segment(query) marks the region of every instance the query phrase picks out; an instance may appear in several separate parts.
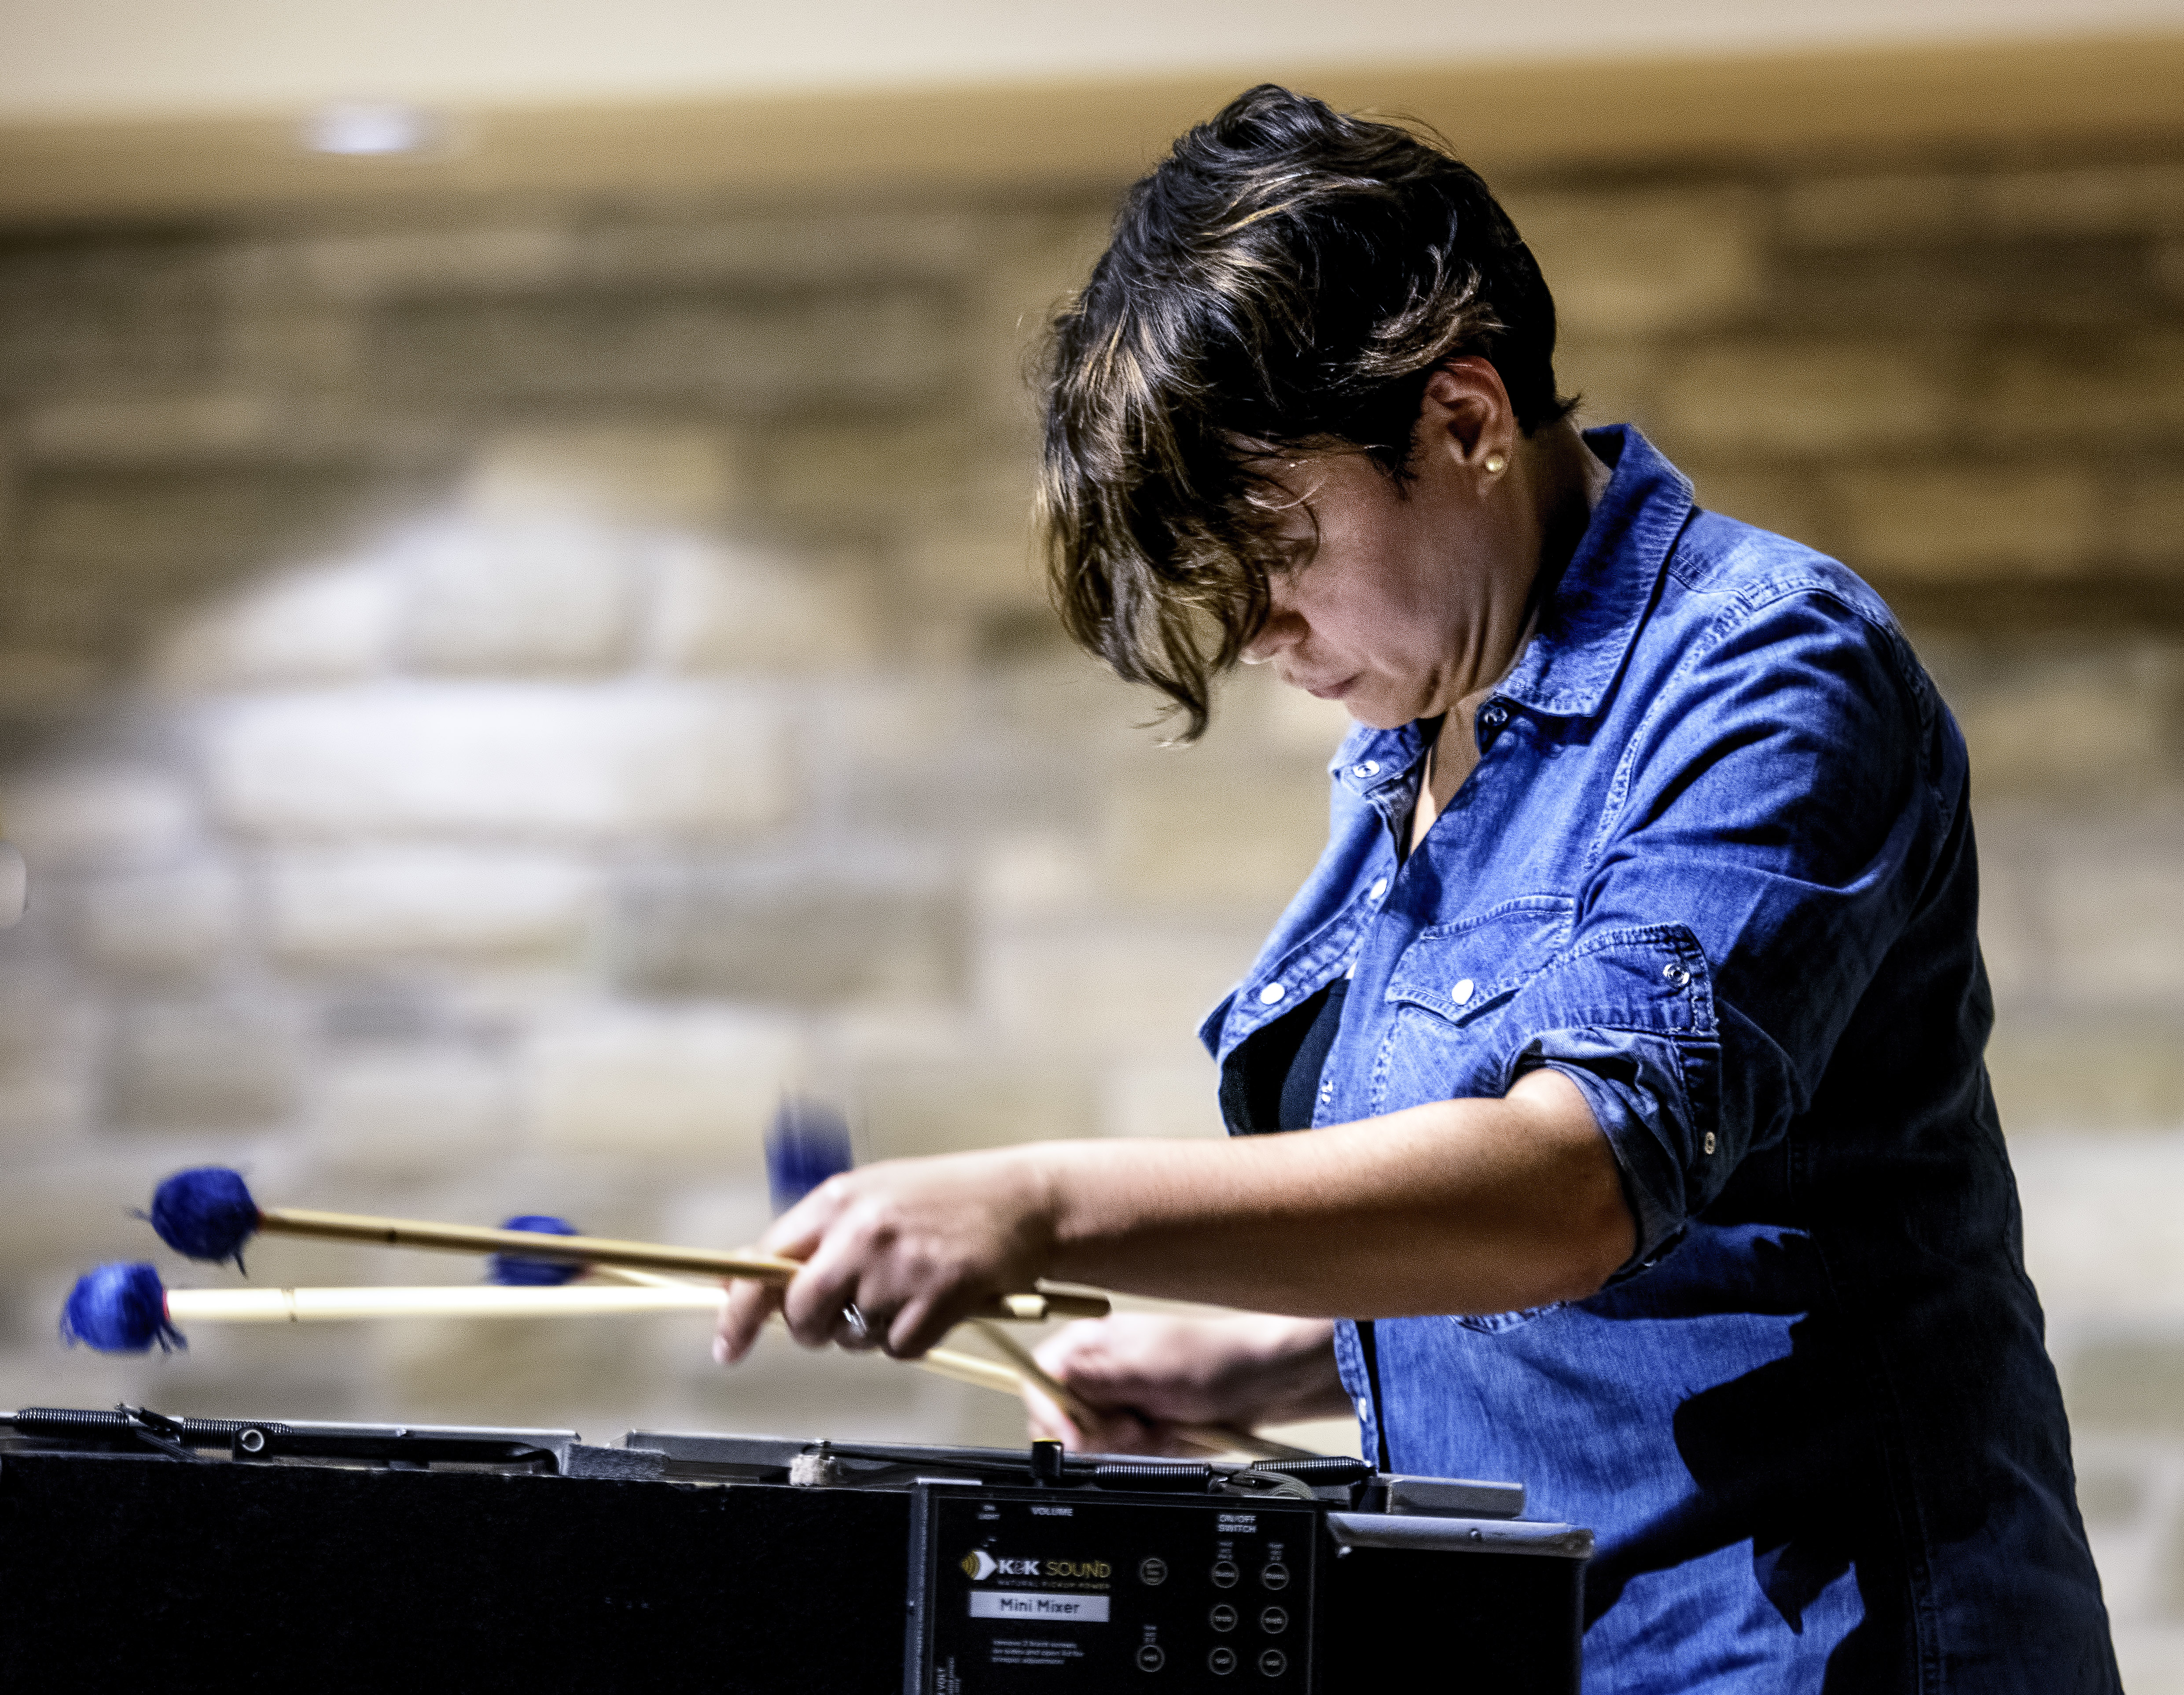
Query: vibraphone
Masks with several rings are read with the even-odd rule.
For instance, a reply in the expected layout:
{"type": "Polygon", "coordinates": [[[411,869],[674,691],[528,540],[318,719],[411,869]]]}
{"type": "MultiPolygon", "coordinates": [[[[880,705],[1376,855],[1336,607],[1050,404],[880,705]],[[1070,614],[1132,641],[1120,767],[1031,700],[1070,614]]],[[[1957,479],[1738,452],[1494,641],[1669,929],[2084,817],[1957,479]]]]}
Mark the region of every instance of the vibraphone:
{"type": "Polygon", "coordinates": [[[1020,1695],[1261,1690],[1270,1695],[1337,1695],[1395,1688],[1564,1695],[1578,1687],[1585,1529],[1524,1520],[1520,1486],[1381,1475],[1348,1458],[1201,1464],[1070,1455],[1045,1442],[1026,1452],[633,1431],[617,1447],[586,1445],[571,1431],[177,1419],[130,1408],[0,1413],[0,1688],[110,1690],[750,1692],[750,1695],[1020,1695]]]}

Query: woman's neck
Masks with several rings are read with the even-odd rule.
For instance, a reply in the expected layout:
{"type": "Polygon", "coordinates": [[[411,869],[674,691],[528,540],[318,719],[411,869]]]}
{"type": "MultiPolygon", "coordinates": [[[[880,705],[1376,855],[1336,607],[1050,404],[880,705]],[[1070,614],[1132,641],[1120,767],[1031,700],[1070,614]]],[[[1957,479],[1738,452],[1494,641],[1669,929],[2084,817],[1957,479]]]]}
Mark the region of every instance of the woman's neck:
{"type": "Polygon", "coordinates": [[[1445,716],[1428,760],[1411,824],[1410,845],[1414,849],[1479,763],[1474,715],[1516,664],[1536,624],[1546,588],[1559,578],[1582,540],[1593,511],[1612,478],[1611,470],[1587,447],[1575,426],[1565,419],[1525,440],[1518,449],[1534,500],[1540,544],[1527,616],[1495,677],[1455,703],[1445,716]]]}
{"type": "Polygon", "coordinates": [[[1557,579],[1581,543],[1595,508],[1612,480],[1613,471],[1587,446],[1576,426],[1566,418],[1522,442],[1519,459],[1528,460],[1540,545],[1535,583],[1546,584],[1557,579]]]}

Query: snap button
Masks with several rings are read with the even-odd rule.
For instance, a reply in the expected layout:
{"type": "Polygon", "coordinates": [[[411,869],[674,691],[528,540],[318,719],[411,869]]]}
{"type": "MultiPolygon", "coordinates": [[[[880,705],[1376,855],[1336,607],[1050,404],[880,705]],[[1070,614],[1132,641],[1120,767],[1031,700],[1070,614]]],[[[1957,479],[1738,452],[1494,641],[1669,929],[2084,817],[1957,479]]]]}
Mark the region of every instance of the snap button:
{"type": "Polygon", "coordinates": [[[1506,722],[1507,716],[1507,710],[1498,703],[1489,703],[1479,712],[1479,722],[1489,728],[1497,728],[1506,722]]]}
{"type": "Polygon", "coordinates": [[[1355,774],[1363,778],[1376,775],[1380,768],[1378,761],[1368,761],[1352,767],[1355,774]]]}
{"type": "Polygon", "coordinates": [[[1376,880],[1368,891],[1368,900],[1378,900],[1383,896],[1388,888],[1388,879],[1384,877],[1376,880]]]}
{"type": "Polygon", "coordinates": [[[1284,998],[1286,992],[1284,985],[1279,982],[1273,982],[1267,984],[1260,990],[1258,998],[1262,1004],[1272,1005],[1279,1002],[1284,998]]]}
{"type": "Polygon", "coordinates": [[[1714,1133],[1708,1132],[1703,1138],[1703,1150],[1706,1154],[1712,1155],[1716,1150],[1716,1137],[1714,1133]]]}
{"type": "Polygon", "coordinates": [[[1690,972],[1672,962],[1663,967],[1663,976],[1680,985],[1688,984],[1691,975],[1690,972]]]}
{"type": "Polygon", "coordinates": [[[1475,985],[1474,980],[1468,978],[1457,982],[1451,990],[1451,998],[1459,1005],[1467,1003],[1474,993],[1475,985]]]}
{"type": "Polygon", "coordinates": [[[1372,1407],[1369,1399],[1361,1396],[1355,1402],[1357,1415],[1361,1420],[1368,1421],[1372,1415],[1372,1407]]]}

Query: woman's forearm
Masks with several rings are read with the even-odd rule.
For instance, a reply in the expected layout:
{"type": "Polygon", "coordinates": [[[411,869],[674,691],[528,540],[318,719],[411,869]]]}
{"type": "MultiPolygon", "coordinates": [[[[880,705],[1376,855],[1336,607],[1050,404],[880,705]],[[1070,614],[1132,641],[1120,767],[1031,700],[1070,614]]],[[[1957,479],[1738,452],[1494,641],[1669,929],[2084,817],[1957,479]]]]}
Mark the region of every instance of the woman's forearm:
{"type": "Polygon", "coordinates": [[[1022,1150],[1044,1189],[1052,1229],[1051,1275],[1128,1291],[1298,1315],[1368,1317],[1503,1311],[1592,1294],[1632,1252],[1635,1235],[1613,1154],[1576,1088],[1555,1072],[1530,1073],[1505,1099],[1438,1102],[1362,1123],[1218,1143],[1126,1142],[1047,1144],[1022,1150]]]}
{"type": "Polygon", "coordinates": [[[1552,1071],[1525,1077],[1503,1100],[1441,1102],[1350,1126],[1219,1143],[1078,1142],[882,1163],[831,1177],[775,1222],[760,1245],[804,1266],[785,1289],[742,1282],[731,1290],[718,1340],[724,1361],[746,1354],[769,1312],[778,1307],[800,1342],[818,1347],[838,1336],[854,1308],[859,1335],[909,1357],[928,1349],[987,1296],[1045,1276],[1083,1280],[1123,1290],[1316,1318],[1498,1311],[1590,1295],[1630,1255],[1635,1235],[1613,1154],[1574,1085],[1552,1071]]]}

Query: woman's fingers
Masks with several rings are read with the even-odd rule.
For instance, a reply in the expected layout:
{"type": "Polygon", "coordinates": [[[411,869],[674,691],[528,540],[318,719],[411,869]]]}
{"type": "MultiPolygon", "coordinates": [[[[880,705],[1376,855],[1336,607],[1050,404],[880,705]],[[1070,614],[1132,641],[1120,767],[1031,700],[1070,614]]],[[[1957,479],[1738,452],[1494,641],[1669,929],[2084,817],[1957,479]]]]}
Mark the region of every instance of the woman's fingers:
{"type": "Polygon", "coordinates": [[[777,1218],[760,1239],[759,1246],[766,1253],[800,1261],[808,1260],[843,1206],[845,1199],[844,1178],[838,1175],[819,1185],[777,1218]]]}
{"type": "Polygon", "coordinates": [[[1026,1380],[1019,1385],[1027,1410],[1027,1425],[1033,1439],[1060,1440],[1070,1451],[1111,1454],[1181,1455],[1193,1452],[1178,1436],[1175,1427],[1165,1421],[1145,1418],[1132,1408],[1090,1406],[1089,1419],[1074,1419],[1034,1383],[1026,1380]]]}
{"type": "Polygon", "coordinates": [[[713,1347],[716,1361],[724,1365],[736,1363],[748,1355],[765,1323],[779,1304],[779,1287],[748,1280],[730,1280],[713,1347]]]}
{"type": "Polygon", "coordinates": [[[1022,1388],[1034,1431],[1046,1429],[1073,1451],[1167,1456],[1190,1452],[1170,1419],[1149,1414],[1142,1402],[1157,1397],[1162,1386],[1149,1373],[1178,1369],[1184,1362],[1165,1357],[1129,1362],[1128,1355],[1145,1352],[1133,1320],[1075,1321],[1051,1335],[1034,1351],[1042,1369],[1076,1395],[1089,1417],[1072,1418],[1031,1383],[1022,1388]]]}
{"type": "MultiPolygon", "coordinates": [[[[768,1252],[801,1262],[801,1269],[773,1299],[795,1341],[805,1347],[883,1347],[897,1357],[916,1358],[939,1342],[948,1329],[997,1291],[1028,1286],[1047,1263],[1051,1233],[1047,1186],[1022,1155],[1011,1151],[886,1163],[833,1177],[777,1219],[760,1241],[768,1252]]],[[[763,1314],[753,1319],[743,1297],[732,1302],[718,1352],[731,1361],[747,1352],[763,1314]]]]}
{"type": "Polygon", "coordinates": [[[948,1326],[943,1323],[920,1347],[911,1339],[930,1325],[931,1297],[921,1294],[916,1279],[904,1276],[880,1230],[867,1218],[838,1213],[784,1294],[783,1311],[792,1333],[804,1346],[816,1347],[832,1342],[858,1352],[881,1349],[907,1357],[931,1345],[948,1326]]]}
{"type": "Polygon", "coordinates": [[[947,1329],[994,1292],[1028,1285],[1042,1267],[1039,1185],[1026,1181],[1011,1154],[988,1154],[887,1163],[838,1176],[784,1217],[769,1246],[803,1257],[805,1268],[791,1283],[783,1311],[799,1340],[815,1344],[833,1330],[835,1314],[853,1303],[861,1313],[868,1335],[900,1357],[915,1357],[936,1344],[947,1329]]]}
{"type": "Polygon", "coordinates": [[[1318,1415],[1323,1402],[1349,1405],[1334,1367],[1330,1330],[1324,1322],[1247,1315],[1213,1318],[1128,1313],[1067,1324],[1036,1350],[1041,1367],[1095,1407],[1126,1407],[1150,1424],[1254,1423],[1272,1418],[1318,1415]]]}
{"type": "Polygon", "coordinates": [[[1198,1321],[1141,1314],[1124,1314],[1105,1319],[1075,1321],[1042,1342],[1035,1355],[1045,1369],[1094,1405],[1131,1408],[1143,1416],[1162,1419],[1202,1419],[1213,1416],[1203,1386],[1207,1372],[1216,1368],[1225,1336],[1221,1328],[1198,1321]]]}
{"type": "Polygon", "coordinates": [[[1086,1447],[1083,1434],[1067,1415],[1039,1386],[1027,1379],[1019,1379],[1019,1387],[1025,1405],[1030,1439],[1061,1441],[1072,1451],[1081,1451],[1086,1447]]]}
{"type": "Polygon", "coordinates": [[[963,1316],[969,1303],[964,1297],[950,1302],[918,1295],[904,1302],[893,1316],[887,1332],[886,1350],[893,1358],[915,1360],[940,1343],[963,1316]]]}
{"type": "Polygon", "coordinates": [[[1133,1441],[1138,1421],[1123,1413],[1119,1419],[1103,1408],[1089,1408],[1092,1417],[1083,1421],[1074,1419],[1034,1382],[1020,1380],[1020,1390],[1026,1406],[1028,1427],[1034,1439],[1059,1440],[1072,1452],[1140,1452],[1133,1441]]]}
{"type": "Polygon", "coordinates": [[[1104,1356],[1106,1339],[1112,1320],[1078,1319],[1067,1323],[1042,1340],[1034,1349],[1034,1356],[1050,1375],[1081,1391],[1095,1387],[1101,1374],[1095,1369],[1087,1371],[1087,1366],[1104,1356]]]}
{"type": "Polygon", "coordinates": [[[883,1331],[877,1328],[886,1316],[858,1303],[860,1278],[855,1257],[833,1240],[827,1238],[784,1289],[782,1307],[784,1319],[794,1340],[807,1348],[821,1348],[838,1341],[867,1341],[883,1331]]]}

